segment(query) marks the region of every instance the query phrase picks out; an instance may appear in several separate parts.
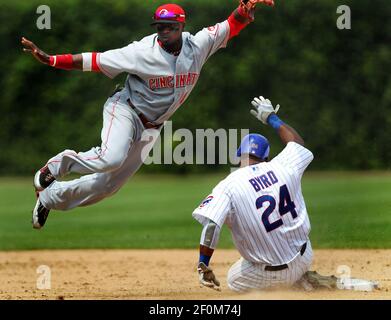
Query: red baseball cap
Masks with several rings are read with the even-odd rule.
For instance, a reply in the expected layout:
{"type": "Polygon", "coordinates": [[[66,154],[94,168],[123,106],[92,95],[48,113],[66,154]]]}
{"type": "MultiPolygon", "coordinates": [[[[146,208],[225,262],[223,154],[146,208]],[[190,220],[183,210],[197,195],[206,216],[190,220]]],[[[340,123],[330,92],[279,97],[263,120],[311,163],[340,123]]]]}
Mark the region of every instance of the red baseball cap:
{"type": "Polygon", "coordinates": [[[184,9],[180,6],[176,4],[166,4],[159,6],[154,13],[152,25],[159,23],[185,23],[186,17],[184,9]]]}

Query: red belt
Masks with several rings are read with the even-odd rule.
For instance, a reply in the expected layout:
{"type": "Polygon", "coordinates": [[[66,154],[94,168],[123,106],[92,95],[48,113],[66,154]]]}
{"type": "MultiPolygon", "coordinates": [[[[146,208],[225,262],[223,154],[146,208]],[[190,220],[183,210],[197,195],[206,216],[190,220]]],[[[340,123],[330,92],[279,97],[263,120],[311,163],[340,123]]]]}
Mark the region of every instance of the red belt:
{"type": "Polygon", "coordinates": [[[127,101],[129,105],[136,113],[146,129],[157,129],[161,127],[161,124],[157,124],[148,120],[144,114],[138,111],[135,107],[131,102],[130,99],[127,99],[127,101]]]}

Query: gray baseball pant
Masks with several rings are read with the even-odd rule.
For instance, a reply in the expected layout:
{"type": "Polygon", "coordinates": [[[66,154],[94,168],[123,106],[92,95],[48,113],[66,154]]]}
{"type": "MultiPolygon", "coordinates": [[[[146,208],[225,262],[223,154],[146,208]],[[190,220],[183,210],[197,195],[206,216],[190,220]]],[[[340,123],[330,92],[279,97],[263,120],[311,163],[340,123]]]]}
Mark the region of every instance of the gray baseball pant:
{"type": "Polygon", "coordinates": [[[101,132],[102,143],[100,147],[95,147],[86,152],[76,152],[72,150],[65,150],[48,161],[48,168],[56,179],[51,185],[39,194],[40,201],[47,209],[68,210],[80,206],[85,206],[93,204],[116,193],[139,168],[148,155],[161,130],[146,130],[138,116],[129,106],[123,93],[119,92],[107,99],[103,109],[103,128],[101,132]],[[58,181],[69,173],[83,174],[80,178],[68,181],[58,181]]]}

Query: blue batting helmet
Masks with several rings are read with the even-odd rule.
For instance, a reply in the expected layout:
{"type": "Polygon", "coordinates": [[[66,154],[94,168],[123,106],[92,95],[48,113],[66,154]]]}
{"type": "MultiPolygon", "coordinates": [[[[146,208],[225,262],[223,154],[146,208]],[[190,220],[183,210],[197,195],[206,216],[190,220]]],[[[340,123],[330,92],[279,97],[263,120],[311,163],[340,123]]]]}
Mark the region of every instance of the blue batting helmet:
{"type": "Polygon", "coordinates": [[[247,154],[252,155],[263,160],[264,160],[269,156],[270,146],[268,140],[263,136],[259,134],[250,134],[246,136],[245,136],[241,143],[241,144],[237,151],[237,156],[239,157],[243,154],[247,154]]]}

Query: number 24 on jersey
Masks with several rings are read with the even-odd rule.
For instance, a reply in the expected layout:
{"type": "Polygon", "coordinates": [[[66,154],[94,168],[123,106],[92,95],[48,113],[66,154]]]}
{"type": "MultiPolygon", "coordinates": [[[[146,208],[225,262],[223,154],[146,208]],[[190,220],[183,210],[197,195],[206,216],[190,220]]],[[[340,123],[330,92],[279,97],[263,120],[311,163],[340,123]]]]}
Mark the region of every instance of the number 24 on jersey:
{"type": "MultiPolygon", "coordinates": [[[[266,201],[268,204],[262,215],[262,221],[265,228],[268,233],[278,228],[283,225],[282,218],[270,223],[269,218],[271,214],[272,214],[276,207],[276,202],[275,198],[269,195],[264,195],[256,199],[256,208],[258,209],[262,208],[263,205],[266,201]]],[[[278,210],[281,217],[287,213],[291,213],[293,219],[297,218],[297,213],[295,209],[296,207],[294,203],[291,199],[287,186],[284,185],[280,187],[279,197],[279,201],[278,210]]]]}

